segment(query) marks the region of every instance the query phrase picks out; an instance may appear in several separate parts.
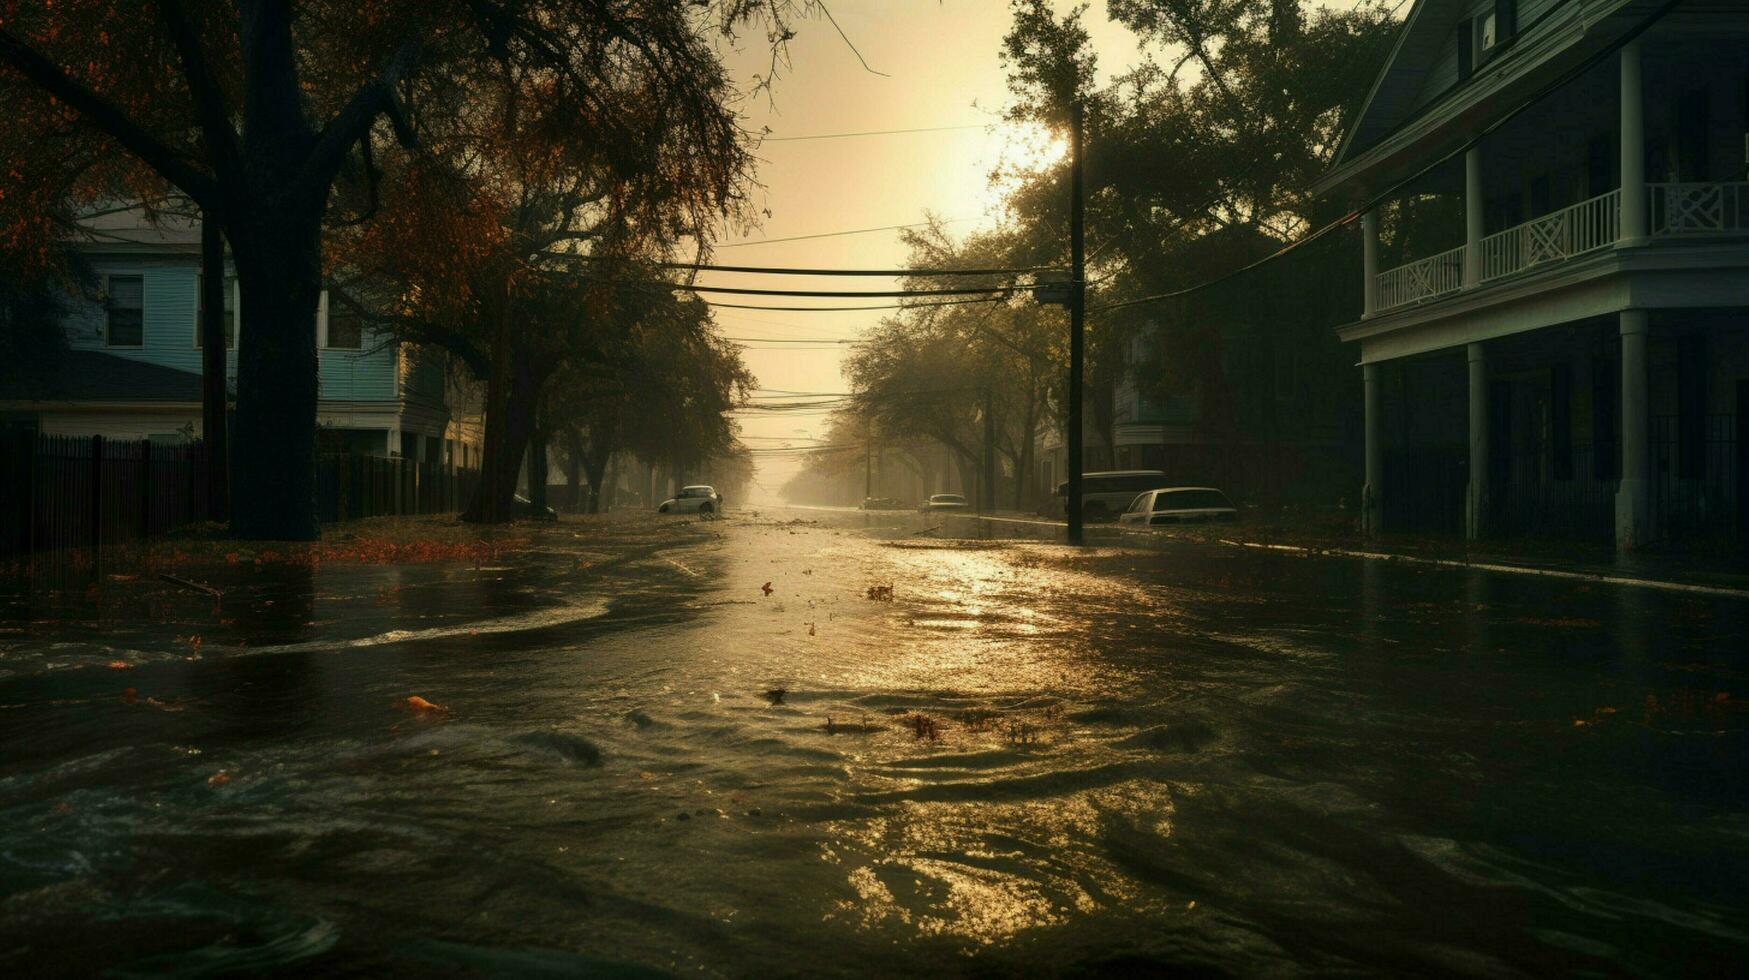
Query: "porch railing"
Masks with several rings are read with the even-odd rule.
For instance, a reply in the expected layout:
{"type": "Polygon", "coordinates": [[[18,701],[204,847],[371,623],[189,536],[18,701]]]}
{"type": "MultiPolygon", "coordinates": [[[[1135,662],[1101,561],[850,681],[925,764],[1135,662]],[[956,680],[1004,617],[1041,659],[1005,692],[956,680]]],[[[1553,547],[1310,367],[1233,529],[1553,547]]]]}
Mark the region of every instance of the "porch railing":
{"type": "MultiPolygon", "coordinates": [[[[1480,239],[1478,282],[1487,283],[1609,247],[1621,239],[1621,193],[1618,188],[1480,239]]],[[[1749,234],[1749,182],[1648,183],[1649,231],[1654,237],[1674,237],[1749,234]]],[[[1459,247],[1376,275],[1376,313],[1449,295],[1464,288],[1465,247],[1459,247]]]]}
{"type": "Polygon", "coordinates": [[[1611,245],[1620,237],[1620,190],[1608,192],[1481,239],[1482,262],[1480,279],[1484,282],[1510,275],[1548,263],[1560,261],[1611,245]]]}
{"type": "Polygon", "coordinates": [[[1441,296],[1462,288],[1465,245],[1445,252],[1380,273],[1376,280],[1377,309],[1384,310],[1441,296]]]}
{"type": "Polygon", "coordinates": [[[1689,183],[1656,183],[1648,185],[1651,208],[1650,232],[1657,236],[1671,236],[1749,232],[1749,182],[1721,183],[1689,183]]]}

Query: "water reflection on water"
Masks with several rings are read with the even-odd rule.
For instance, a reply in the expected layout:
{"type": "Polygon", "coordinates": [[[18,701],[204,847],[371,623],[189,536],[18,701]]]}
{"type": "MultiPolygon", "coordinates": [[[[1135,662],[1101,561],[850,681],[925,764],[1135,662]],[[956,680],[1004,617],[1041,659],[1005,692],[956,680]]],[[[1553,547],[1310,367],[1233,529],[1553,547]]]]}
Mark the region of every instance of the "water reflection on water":
{"type": "Polygon", "coordinates": [[[0,966],[207,970],[577,972],[635,965],[664,971],[826,973],[955,968],[1132,970],[1150,962],[1247,974],[1301,970],[1488,973],[1593,970],[1665,974],[1730,967],[1745,954],[1745,683],[1739,603],[1447,570],[1196,548],[1070,552],[1034,542],[931,543],[900,518],[881,517],[873,530],[750,519],[671,527],[612,562],[549,543],[531,568],[321,566],[252,569],[217,611],[202,597],[166,594],[86,609],[73,626],[21,619],[0,643],[0,966]],[[448,710],[411,710],[412,694],[448,710]]]}

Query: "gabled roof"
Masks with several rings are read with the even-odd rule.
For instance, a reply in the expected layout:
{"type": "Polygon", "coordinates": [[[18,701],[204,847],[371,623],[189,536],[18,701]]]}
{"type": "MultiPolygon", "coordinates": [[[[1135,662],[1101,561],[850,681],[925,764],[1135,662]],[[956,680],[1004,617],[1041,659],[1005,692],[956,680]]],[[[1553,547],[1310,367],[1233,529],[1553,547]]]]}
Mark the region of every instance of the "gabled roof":
{"type": "Polygon", "coordinates": [[[96,351],[73,350],[64,352],[52,370],[0,381],[0,400],[19,401],[160,402],[199,403],[202,398],[200,375],[164,366],[96,351]]]}
{"type": "Polygon", "coordinates": [[[1340,166],[1354,153],[1371,145],[1411,115],[1424,88],[1427,78],[1444,42],[1468,8],[1470,0],[1416,0],[1405,20],[1390,54],[1344,138],[1333,166],[1340,166]]]}

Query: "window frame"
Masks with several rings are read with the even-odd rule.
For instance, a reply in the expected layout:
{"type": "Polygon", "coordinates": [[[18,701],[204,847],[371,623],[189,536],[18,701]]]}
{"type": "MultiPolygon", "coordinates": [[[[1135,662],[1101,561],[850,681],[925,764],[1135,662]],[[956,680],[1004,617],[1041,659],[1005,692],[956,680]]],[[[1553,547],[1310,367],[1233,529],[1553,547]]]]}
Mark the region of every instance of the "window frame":
{"type": "MultiPolygon", "coordinates": [[[[240,282],[236,274],[227,274],[226,279],[229,288],[231,303],[231,320],[226,351],[230,352],[236,350],[240,340],[241,317],[240,282]]],[[[202,304],[204,300],[204,273],[197,271],[195,275],[195,298],[192,319],[192,348],[198,350],[202,349],[201,330],[201,322],[202,304]]]]}
{"type": "Polygon", "coordinates": [[[137,350],[144,349],[146,345],[144,314],[146,309],[145,294],[145,275],[141,272],[115,273],[106,272],[103,276],[103,326],[102,333],[104,347],[125,350],[137,350]],[[119,344],[114,342],[111,328],[113,289],[112,283],[117,279],[134,279],[139,281],[139,339],[135,344],[119,344]]]}
{"type": "Polygon", "coordinates": [[[365,350],[364,341],[364,323],[354,318],[358,325],[357,335],[358,343],[354,346],[336,346],[331,343],[331,309],[330,290],[324,289],[320,292],[317,331],[317,340],[318,350],[332,350],[350,353],[361,353],[365,350]]]}

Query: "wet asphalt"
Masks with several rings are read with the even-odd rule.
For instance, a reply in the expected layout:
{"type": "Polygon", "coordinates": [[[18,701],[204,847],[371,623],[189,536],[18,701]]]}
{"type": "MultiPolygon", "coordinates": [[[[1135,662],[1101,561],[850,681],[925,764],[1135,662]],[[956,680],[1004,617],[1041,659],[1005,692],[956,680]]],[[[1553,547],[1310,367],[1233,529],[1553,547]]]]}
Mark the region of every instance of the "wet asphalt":
{"type": "Polygon", "coordinates": [[[211,572],[223,601],[147,575],[6,598],[0,636],[0,971],[34,974],[841,975],[906,972],[1124,974],[1164,968],[1215,974],[1676,975],[1739,973],[1749,951],[1749,663],[1746,601],[1477,571],[1261,552],[1200,543],[1070,548],[1047,541],[943,538],[971,530],[914,515],[783,511],[698,520],[635,518],[534,529],[500,560],[407,564],[247,562],[211,572]]]}

